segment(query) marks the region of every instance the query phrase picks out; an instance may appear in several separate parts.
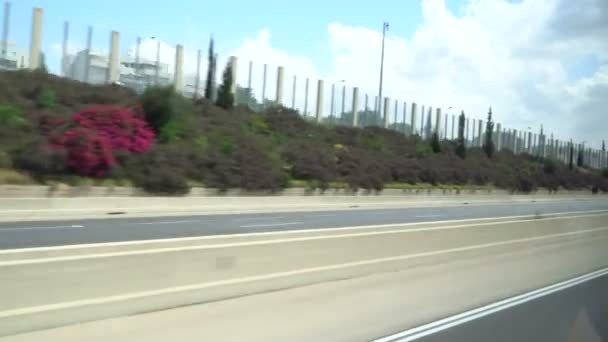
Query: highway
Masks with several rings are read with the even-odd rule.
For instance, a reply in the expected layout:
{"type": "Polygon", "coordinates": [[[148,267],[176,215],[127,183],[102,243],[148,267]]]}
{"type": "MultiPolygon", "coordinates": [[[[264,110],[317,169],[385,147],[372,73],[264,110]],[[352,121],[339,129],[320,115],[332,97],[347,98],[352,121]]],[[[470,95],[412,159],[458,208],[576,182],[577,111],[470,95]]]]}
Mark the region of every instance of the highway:
{"type": "Polygon", "coordinates": [[[608,200],[602,198],[593,200],[573,200],[517,202],[513,203],[494,203],[485,205],[467,204],[427,207],[407,208],[373,209],[349,207],[333,211],[286,212],[247,214],[234,214],[133,218],[120,218],[115,216],[105,219],[0,223],[0,249],[8,249],[128,241],[192,237],[200,236],[265,232],[272,232],[343,227],[424,222],[503,217],[600,210],[608,210],[608,200]]]}

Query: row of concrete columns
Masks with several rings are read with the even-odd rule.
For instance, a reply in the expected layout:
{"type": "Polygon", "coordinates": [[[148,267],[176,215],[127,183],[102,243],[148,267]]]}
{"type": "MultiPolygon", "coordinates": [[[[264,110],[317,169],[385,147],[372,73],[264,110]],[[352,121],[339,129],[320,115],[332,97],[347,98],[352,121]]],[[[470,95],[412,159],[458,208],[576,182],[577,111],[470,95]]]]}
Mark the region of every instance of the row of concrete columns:
{"type": "MultiPolygon", "coordinates": [[[[504,128],[499,123],[495,125],[494,140],[497,151],[505,148],[517,153],[526,153],[541,157],[549,157],[565,162],[570,160],[570,143],[547,137],[543,132],[539,134],[504,128]]],[[[418,113],[418,106],[414,101],[410,104],[403,102],[402,122],[405,135],[419,134],[428,138],[429,133],[436,133],[443,139],[448,139],[448,114],[442,115],[442,108],[435,108],[435,116],[434,125],[430,125],[433,108],[421,106],[418,113]],[[409,130],[406,125],[408,106],[410,110],[409,130]]],[[[29,69],[41,68],[42,42],[43,9],[34,7],[32,14],[32,20],[29,69]]],[[[108,65],[107,82],[118,82],[120,77],[120,33],[113,30],[110,35],[109,61],[108,65]]],[[[465,138],[469,146],[482,147],[485,139],[484,132],[484,121],[466,118],[465,138]]],[[[577,145],[575,149],[577,154],[579,149],[583,152],[585,164],[592,167],[608,167],[608,157],[606,152],[582,147],[577,145]]],[[[182,92],[184,88],[183,68],[184,58],[184,47],[177,44],[175,51],[174,86],[177,92],[182,92]]],[[[318,80],[315,113],[316,122],[320,122],[323,116],[324,97],[324,80],[318,80]]],[[[284,99],[284,89],[285,69],[281,65],[277,70],[275,102],[282,103],[284,99]]],[[[359,88],[352,89],[352,126],[359,126],[359,107],[360,95],[359,88]]],[[[383,102],[382,120],[385,128],[389,128],[390,98],[386,97],[374,101],[374,108],[378,108],[379,103],[383,102]]],[[[66,21],[63,28],[62,71],[65,75],[67,69],[66,60],[68,50],[69,25],[66,21]]],[[[8,15],[10,8],[7,2],[5,6],[5,17],[2,37],[4,42],[0,52],[5,55],[8,36],[8,15]]],[[[236,96],[238,59],[233,56],[228,60],[232,68],[233,84],[232,91],[236,96]]],[[[198,93],[200,86],[200,75],[201,53],[199,49],[198,53],[195,92],[198,93]]],[[[304,113],[307,114],[308,110],[310,79],[305,80],[305,96],[304,113]]],[[[456,136],[457,122],[457,115],[451,115],[451,136],[453,140],[456,136]]],[[[262,96],[263,102],[266,98],[266,88],[268,67],[265,63],[262,96]]],[[[294,75],[293,81],[291,106],[295,108],[296,88],[297,80],[294,75]]],[[[87,51],[91,52],[92,40],[92,28],[89,27],[87,38],[87,51]]],[[[342,113],[346,112],[346,87],[342,86],[342,113]]],[[[399,103],[395,100],[394,111],[394,121],[397,125],[399,103]]],[[[248,87],[251,88],[251,82],[253,65],[250,61],[248,87]]],[[[335,85],[332,85],[332,108],[334,105],[335,85]]],[[[365,108],[368,108],[369,97],[365,94],[365,108]]],[[[160,49],[157,49],[157,64],[160,59],[160,49]]],[[[334,107],[330,112],[333,116],[334,107]]],[[[138,38],[138,50],[140,41],[138,38]]]]}

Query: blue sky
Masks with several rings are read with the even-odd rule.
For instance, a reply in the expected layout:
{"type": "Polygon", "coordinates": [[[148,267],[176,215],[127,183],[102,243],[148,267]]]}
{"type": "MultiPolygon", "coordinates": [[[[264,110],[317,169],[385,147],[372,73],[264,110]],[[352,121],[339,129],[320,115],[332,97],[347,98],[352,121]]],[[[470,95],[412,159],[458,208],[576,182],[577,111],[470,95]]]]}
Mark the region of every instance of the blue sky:
{"type": "MultiPolygon", "coordinates": [[[[328,23],[337,22],[347,25],[381,30],[383,20],[391,23],[390,34],[410,38],[422,21],[421,3],[417,0],[387,0],[380,2],[367,1],[323,0],[296,1],[272,0],[251,1],[247,0],[219,1],[183,0],[159,3],[154,1],[132,0],[77,1],[73,0],[12,0],[12,12],[11,39],[27,45],[29,34],[29,25],[17,26],[20,22],[29,22],[32,7],[44,7],[44,42],[47,47],[62,40],[62,21],[69,20],[71,27],[71,39],[84,45],[87,25],[94,26],[94,44],[106,46],[109,29],[120,31],[124,40],[134,39],[138,35],[145,37],[154,36],[172,44],[182,43],[187,47],[195,46],[205,48],[210,34],[214,34],[219,51],[235,49],[245,37],[251,37],[261,29],[270,29],[273,47],[312,59],[316,67],[322,70],[330,67],[331,59],[328,43],[328,23]]],[[[465,0],[450,0],[445,4],[457,14],[465,0]]]]}

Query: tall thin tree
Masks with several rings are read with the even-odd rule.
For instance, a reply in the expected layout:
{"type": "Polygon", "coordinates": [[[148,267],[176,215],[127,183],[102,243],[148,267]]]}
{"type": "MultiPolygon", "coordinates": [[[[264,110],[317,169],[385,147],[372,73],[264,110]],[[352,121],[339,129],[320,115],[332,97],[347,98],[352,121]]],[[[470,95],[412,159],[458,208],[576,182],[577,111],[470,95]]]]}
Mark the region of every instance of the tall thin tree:
{"type": "Polygon", "coordinates": [[[234,81],[233,76],[232,68],[233,68],[232,64],[229,62],[226,67],[223,73],[223,81],[218,90],[217,105],[223,108],[227,109],[231,109],[234,105],[234,94],[232,91],[234,81]]]}
{"type": "Polygon", "coordinates": [[[495,146],[493,141],[493,137],[494,123],[492,119],[492,111],[491,106],[488,113],[488,120],[487,118],[485,137],[483,148],[488,158],[492,158],[494,154],[495,150],[495,146]]]}
{"type": "Polygon", "coordinates": [[[456,150],[456,154],[461,158],[466,158],[466,154],[465,137],[464,137],[466,118],[464,112],[465,111],[462,111],[458,119],[458,134],[456,150]]]}
{"type": "Polygon", "coordinates": [[[214,85],[216,70],[216,56],[214,52],[214,40],[212,36],[209,43],[208,58],[208,63],[207,76],[204,96],[208,100],[213,100],[214,89],[214,85]]]}

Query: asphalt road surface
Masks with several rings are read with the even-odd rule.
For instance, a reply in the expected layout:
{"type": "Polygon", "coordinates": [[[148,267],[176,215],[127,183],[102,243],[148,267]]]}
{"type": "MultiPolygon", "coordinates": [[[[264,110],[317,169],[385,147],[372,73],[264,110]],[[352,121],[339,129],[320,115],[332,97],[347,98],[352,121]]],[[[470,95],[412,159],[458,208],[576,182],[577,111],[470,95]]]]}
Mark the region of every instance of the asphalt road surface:
{"type": "Polygon", "coordinates": [[[469,342],[482,341],[509,342],[513,341],[556,342],[599,342],[608,341],[608,276],[604,276],[561,291],[497,312],[416,340],[418,342],[469,342]]]}
{"type": "Polygon", "coordinates": [[[500,217],[600,210],[608,210],[608,200],[598,199],[596,200],[576,200],[568,201],[491,204],[485,205],[466,205],[417,208],[382,209],[364,209],[352,208],[336,211],[287,212],[256,214],[233,214],[194,216],[139,218],[122,218],[114,217],[106,219],[35,222],[0,223],[0,249],[55,246],[77,244],[143,240],[184,237],[307,229],[317,229],[366,225],[393,224],[467,219],[500,217]]]}

